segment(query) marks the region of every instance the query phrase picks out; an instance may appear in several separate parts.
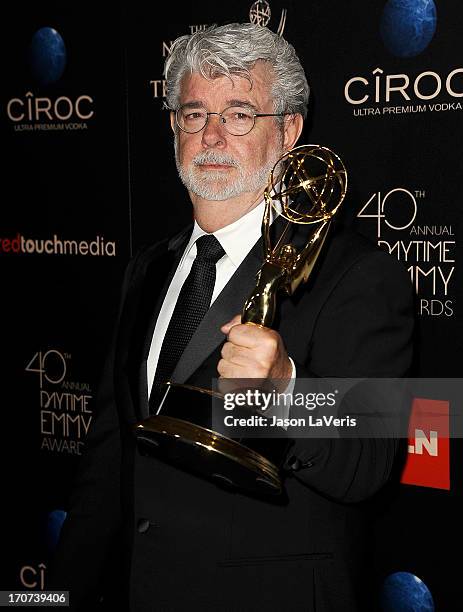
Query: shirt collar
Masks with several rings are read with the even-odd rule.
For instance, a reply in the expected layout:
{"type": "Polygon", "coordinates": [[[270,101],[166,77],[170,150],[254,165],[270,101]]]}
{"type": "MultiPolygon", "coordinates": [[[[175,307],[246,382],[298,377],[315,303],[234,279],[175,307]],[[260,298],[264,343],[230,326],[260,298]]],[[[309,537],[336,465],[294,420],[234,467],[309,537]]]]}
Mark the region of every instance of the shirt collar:
{"type": "MultiPolygon", "coordinates": [[[[265,203],[264,201],[236,221],[212,233],[219,241],[226,254],[232,263],[236,268],[239,266],[253,246],[261,236],[261,226],[265,203]]],[[[191,236],[180,263],[180,267],[190,254],[193,258],[196,254],[196,248],[195,244],[200,236],[207,234],[195,221],[191,236]]]]}

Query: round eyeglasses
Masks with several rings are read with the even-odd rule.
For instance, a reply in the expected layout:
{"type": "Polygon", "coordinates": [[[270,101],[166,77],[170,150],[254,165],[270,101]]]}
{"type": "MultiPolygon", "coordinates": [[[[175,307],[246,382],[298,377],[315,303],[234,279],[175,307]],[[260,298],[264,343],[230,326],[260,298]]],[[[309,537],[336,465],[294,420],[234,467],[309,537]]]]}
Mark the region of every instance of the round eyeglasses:
{"type": "Polygon", "coordinates": [[[183,131],[190,134],[199,132],[206,126],[210,115],[218,115],[220,123],[229,134],[239,136],[243,136],[249,133],[254,127],[256,118],[263,117],[274,117],[287,115],[290,113],[256,113],[246,107],[232,106],[225,109],[220,113],[214,112],[208,112],[204,107],[194,108],[185,105],[175,111],[176,122],[179,128],[183,131]]]}

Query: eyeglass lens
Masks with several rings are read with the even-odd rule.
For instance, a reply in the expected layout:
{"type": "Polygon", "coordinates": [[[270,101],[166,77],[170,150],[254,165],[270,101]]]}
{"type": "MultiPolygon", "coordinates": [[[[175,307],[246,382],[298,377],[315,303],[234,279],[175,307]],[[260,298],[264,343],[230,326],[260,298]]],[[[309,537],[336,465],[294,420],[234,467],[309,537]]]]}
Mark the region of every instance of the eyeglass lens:
{"type": "Polygon", "coordinates": [[[235,135],[243,135],[249,132],[253,128],[255,120],[254,114],[248,109],[241,107],[230,107],[226,109],[221,113],[209,113],[205,108],[196,108],[194,109],[181,107],[177,110],[176,115],[177,122],[180,128],[186,132],[191,133],[196,133],[203,129],[207,122],[209,115],[220,115],[219,119],[228,133],[235,135]]]}

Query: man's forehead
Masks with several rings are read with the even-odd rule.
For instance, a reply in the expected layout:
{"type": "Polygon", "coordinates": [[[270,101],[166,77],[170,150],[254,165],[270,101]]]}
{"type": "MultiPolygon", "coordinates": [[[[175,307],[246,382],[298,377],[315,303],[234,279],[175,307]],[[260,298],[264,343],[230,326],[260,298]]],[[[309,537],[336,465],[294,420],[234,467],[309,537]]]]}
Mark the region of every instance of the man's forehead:
{"type": "Polygon", "coordinates": [[[233,74],[229,77],[225,75],[218,75],[212,78],[206,78],[199,72],[186,73],[181,81],[180,94],[182,103],[204,101],[204,97],[219,96],[231,105],[244,102],[251,106],[256,106],[256,102],[261,104],[269,98],[271,89],[272,79],[270,68],[262,62],[258,62],[251,68],[249,77],[233,74]]]}

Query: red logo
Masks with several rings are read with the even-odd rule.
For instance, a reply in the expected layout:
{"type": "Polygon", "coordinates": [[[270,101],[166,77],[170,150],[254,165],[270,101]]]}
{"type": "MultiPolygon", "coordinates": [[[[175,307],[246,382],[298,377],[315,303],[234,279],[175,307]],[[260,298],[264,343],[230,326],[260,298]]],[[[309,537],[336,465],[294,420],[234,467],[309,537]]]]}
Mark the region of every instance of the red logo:
{"type": "Polygon", "coordinates": [[[402,475],[401,482],[406,484],[450,490],[450,463],[449,440],[449,401],[415,398],[413,402],[411,416],[409,424],[408,451],[408,458],[402,475]]]}

